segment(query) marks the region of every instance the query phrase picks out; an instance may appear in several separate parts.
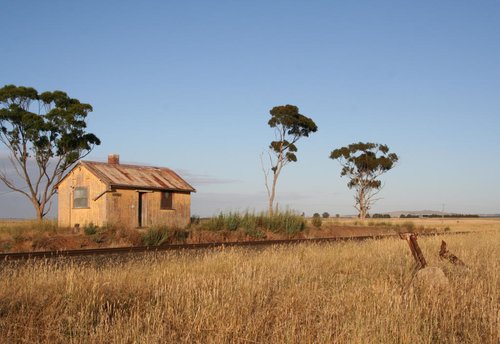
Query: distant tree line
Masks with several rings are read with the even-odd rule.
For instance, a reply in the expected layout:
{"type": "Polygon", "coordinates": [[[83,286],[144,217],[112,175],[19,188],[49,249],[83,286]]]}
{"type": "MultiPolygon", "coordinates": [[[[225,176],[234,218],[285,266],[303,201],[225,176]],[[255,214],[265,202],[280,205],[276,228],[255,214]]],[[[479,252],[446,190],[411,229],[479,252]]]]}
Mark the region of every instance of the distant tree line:
{"type": "Polygon", "coordinates": [[[391,218],[391,215],[389,214],[377,214],[377,213],[373,215],[372,218],[391,218]]]}
{"type": "Polygon", "coordinates": [[[477,218],[480,216],[476,214],[448,214],[442,215],[436,214],[432,214],[430,215],[423,215],[424,218],[442,218],[440,217],[449,218],[477,218]]]}

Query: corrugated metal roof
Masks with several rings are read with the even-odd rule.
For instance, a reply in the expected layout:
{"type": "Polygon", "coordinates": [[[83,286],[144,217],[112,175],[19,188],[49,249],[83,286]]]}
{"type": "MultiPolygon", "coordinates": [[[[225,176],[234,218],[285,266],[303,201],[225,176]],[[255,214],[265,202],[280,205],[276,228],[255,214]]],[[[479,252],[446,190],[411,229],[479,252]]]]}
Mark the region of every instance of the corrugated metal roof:
{"type": "Polygon", "coordinates": [[[196,192],[196,190],[171,169],[158,167],[122,164],[111,164],[102,162],[82,161],[79,164],[86,167],[87,169],[102,181],[112,187],[134,188],[164,190],[170,190],[192,192],[196,192]]]}

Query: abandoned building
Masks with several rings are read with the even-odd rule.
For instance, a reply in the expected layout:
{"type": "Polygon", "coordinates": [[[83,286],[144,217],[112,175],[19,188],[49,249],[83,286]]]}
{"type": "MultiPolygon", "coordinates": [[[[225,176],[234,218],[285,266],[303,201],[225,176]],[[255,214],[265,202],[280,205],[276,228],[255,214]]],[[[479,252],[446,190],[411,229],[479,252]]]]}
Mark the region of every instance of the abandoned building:
{"type": "Polygon", "coordinates": [[[118,154],[108,155],[108,162],[79,161],[75,166],[57,185],[58,193],[58,226],[63,227],[85,226],[91,223],[98,226],[113,225],[132,227],[146,227],[163,225],[180,228],[187,226],[190,220],[190,195],[196,190],[171,169],[147,166],[120,164],[118,154]]]}

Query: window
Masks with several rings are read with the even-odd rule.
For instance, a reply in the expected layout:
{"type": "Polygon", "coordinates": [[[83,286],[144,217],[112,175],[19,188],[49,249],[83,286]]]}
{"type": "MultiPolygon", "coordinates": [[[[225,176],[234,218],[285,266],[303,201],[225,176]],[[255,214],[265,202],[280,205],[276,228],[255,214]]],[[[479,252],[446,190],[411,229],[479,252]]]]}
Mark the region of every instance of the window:
{"type": "Polygon", "coordinates": [[[160,207],[160,209],[172,209],[173,201],[173,194],[170,192],[161,192],[160,207]]]}
{"type": "Polygon", "coordinates": [[[76,187],[73,192],[73,208],[88,208],[88,188],[84,187],[76,187]]]}

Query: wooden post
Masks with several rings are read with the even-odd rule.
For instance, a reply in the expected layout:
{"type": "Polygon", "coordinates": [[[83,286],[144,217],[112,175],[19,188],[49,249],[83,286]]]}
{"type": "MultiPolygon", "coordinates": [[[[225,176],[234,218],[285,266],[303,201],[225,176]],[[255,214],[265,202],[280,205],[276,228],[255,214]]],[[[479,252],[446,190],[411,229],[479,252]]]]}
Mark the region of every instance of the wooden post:
{"type": "Polygon", "coordinates": [[[416,262],[418,271],[419,270],[425,268],[427,265],[426,261],[420,248],[417,241],[417,234],[411,233],[400,233],[400,238],[407,241],[408,244],[410,248],[412,254],[416,262]]]}

